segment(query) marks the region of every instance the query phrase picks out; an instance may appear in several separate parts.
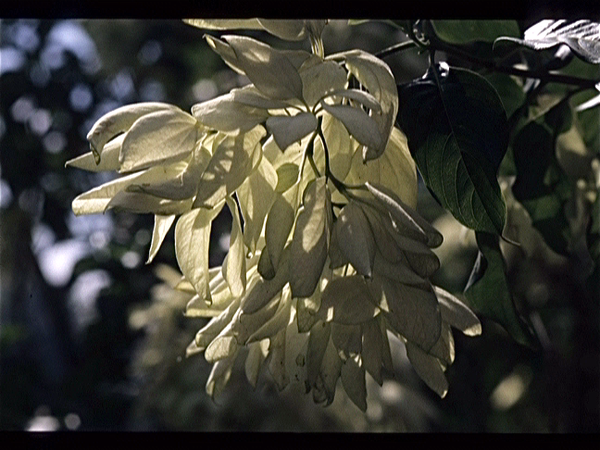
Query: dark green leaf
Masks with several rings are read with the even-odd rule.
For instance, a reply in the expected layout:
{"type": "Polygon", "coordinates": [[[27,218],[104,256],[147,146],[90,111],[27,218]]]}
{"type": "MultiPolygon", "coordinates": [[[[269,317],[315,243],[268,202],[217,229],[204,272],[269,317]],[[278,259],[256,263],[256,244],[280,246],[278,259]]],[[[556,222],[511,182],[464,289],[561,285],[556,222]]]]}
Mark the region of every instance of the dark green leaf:
{"type": "Polygon", "coordinates": [[[428,187],[445,207],[463,224],[475,230],[501,234],[505,223],[506,208],[496,176],[497,171],[506,151],[508,143],[508,129],[506,116],[503,105],[495,89],[481,76],[468,70],[438,66],[434,69],[430,69],[424,77],[399,89],[401,106],[398,122],[407,136],[410,150],[428,187]]]}
{"type": "Polygon", "coordinates": [[[476,238],[479,249],[479,254],[469,280],[465,289],[465,295],[476,312],[497,322],[519,343],[529,346],[534,346],[535,339],[533,334],[520,316],[513,301],[505,273],[505,264],[499,245],[499,236],[487,233],[476,233],[476,238]]]}
{"type": "Polygon", "coordinates": [[[452,44],[463,44],[478,41],[492,43],[498,38],[503,36],[520,37],[520,30],[517,22],[512,20],[433,20],[431,22],[435,32],[440,39],[452,44]]]}

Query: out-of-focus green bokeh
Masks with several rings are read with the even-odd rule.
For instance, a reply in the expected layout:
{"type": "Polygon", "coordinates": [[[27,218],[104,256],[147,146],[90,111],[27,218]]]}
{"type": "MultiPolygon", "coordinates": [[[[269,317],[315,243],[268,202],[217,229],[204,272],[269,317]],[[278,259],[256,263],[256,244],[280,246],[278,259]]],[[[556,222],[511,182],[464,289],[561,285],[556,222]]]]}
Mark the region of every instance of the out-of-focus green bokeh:
{"type": "MultiPolygon", "coordinates": [[[[0,430],[340,431],[560,432],[599,431],[599,298],[590,300],[572,277],[563,275],[569,264],[551,254],[529,259],[517,248],[506,247],[509,278],[521,302],[527,305],[543,336],[545,348],[533,351],[514,342],[497,324],[483,320],[483,335],[472,339],[456,333],[456,361],[448,370],[450,393],[441,400],[418,379],[399,345],[392,349],[397,373],[389,374],[381,387],[368,378],[368,409],[365,415],[339,391],[332,405],[323,408],[293,385],[280,393],[265,373],[254,390],[246,380],[242,366],[235,372],[224,394],[214,403],[203,390],[211,368],[201,355],[185,359],[185,349],[205,320],[184,318],[185,300],[164,285],[176,266],[171,232],[153,263],[145,266],[153,222],[152,216],[121,213],[75,217],[69,207],[74,196],[109,179],[106,174],[95,174],[64,167],[66,161],[88,150],[85,135],[97,118],[120,105],[143,101],[164,101],[189,111],[192,105],[246,84],[247,80],[231,71],[202,40],[203,31],[174,20],[26,20],[0,21],[0,302],[0,430]]],[[[438,252],[443,265],[434,281],[451,292],[462,292],[478,252],[472,234],[441,209],[421,185],[418,209],[442,231],[446,240],[438,252]]],[[[379,21],[350,26],[344,21],[332,21],[323,37],[327,54],[358,47],[373,53],[406,38],[398,29],[379,21]]],[[[413,50],[386,59],[400,84],[423,75],[428,61],[413,50]]],[[[230,219],[224,212],[214,223],[210,265],[219,265],[225,255],[230,219]]],[[[281,47],[289,45],[265,34],[252,31],[251,35],[281,47]]]]}

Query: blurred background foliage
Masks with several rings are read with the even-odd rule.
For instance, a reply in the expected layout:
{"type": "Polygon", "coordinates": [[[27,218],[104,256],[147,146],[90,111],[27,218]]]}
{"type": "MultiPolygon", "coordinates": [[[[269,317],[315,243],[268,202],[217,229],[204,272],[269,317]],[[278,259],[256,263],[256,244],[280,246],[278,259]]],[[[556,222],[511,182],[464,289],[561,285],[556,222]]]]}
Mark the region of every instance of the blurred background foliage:
{"type": "MultiPolygon", "coordinates": [[[[64,168],[64,162],[88,150],[85,137],[94,120],[118,106],[139,101],[164,101],[186,109],[248,82],[227,68],[202,39],[202,31],[173,20],[1,20],[0,24],[0,244],[1,268],[0,357],[0,430],[352,431],[550,432],[599,431],[599,299],[564,270],[573,270],[561,259],[527,257],[517,249],[508,250],[509,282],[528,307],[547,345],[536,351],[517,344],[495,323],[483,320],[483,335],[472,339],[456,334],[457,359],[448,371],[450,391],[442,400],[424,386],[413,371],[400,347],[393,348],[396,373],[389,375],[381,388],[370,379],[367,414],[363,414],[340,392],[328,408],[313,404],[313,399],[291,386],[279,393],[265,373],[254,391],[246,381],[243,367],[234,373],[225,393],[214,403],[203,390],[211,367],[201,356],[185,358],[185,349],[205,320],[182,317],[186,299],[168,287],[177,274],[172,231],[151,266],[145,266],[153,222],[152,216],[108,212],[104,215],[75,217],[70,210],[71,200],[79,193],[108,180],[105,175],[64,168]]],[[[435,282],[455,293],[463,290],[477,254],[474,236],[441,209],[421,185],[418,209],[444,233],[445,244],[438,250],[442,265],[435,282]]],[[[375,52],[406,38],[389,24],[375,22],[352,26],[336,20],[327,27],[324,36],[326,53],[355,48],[375,52]]],[[[385,59],[400,84],[421,76],[427,68],[427,60],[412,50],[385,59]]],[[[225,211],[214,223],[210,265],[220,264],[227,249],[230,218],[225,211]]],[[[250,33],[276,46],[282,43],[258,32],[250,33]]],[[[588,284],[599,278],[597,266],[588,284]]]]}

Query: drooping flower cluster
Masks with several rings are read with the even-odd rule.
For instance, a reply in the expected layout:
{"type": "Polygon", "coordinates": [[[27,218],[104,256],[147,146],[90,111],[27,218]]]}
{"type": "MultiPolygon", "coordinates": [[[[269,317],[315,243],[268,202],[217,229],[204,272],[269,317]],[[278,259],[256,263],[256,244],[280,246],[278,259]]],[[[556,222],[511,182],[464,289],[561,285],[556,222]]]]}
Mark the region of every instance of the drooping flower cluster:
{"type": "Polygon", "coordinates": [[[324,57],[320,37],[323,21],[267,21],[258,19],[239,23],[194,21],[188,23],[210,28],[242,27],[261,28],[287,40],[310,38],[313,52],[278,50],[252,38],[240,36],[205,37],[210,45],[232,69],[248,77],[251,84],[195,106],[189,114],[174,106],[161,103],[142,103],[121,107],[100,118],[87,135],[92,151],[67,163],[87,171],[114,170],[123,176],[78,196],[73,203],[75,214],[94,214],[112,208],[156,215],[148,262],[152,261],[171,226],[175,223],[175,252],[183,278],[177,288],[190,294],[186,315],[211,317],[187,349],[188,356],[200,352],[214,365],[205,389],[214,397],[226,386],[238,354],[246,355],[246,377],[254,386],[264,366],[281,390],[292,380],[302,382],[316,402],[332,402],[339,378],[350,399],[361,409],[366,409],[366,372],[381,385],[384,369],[393,370],[388,338],[394,334],[406,344],[408,358],[424,381],[442,397],[448,391],[444,371],[455,357],[451,326],[471,335],[481,332],[477,317],[456,298],[428,281],[440,264],[432,249],[442,243],[442,236],[416,212],[416,170],[403,134],[394,126],[398,105],[395,81],[387,65],[370,54],[357,50],[324,57]],[[221,267],[208,267],[211,223],[226,204],[232,217],[229,251],[221,267]]]}

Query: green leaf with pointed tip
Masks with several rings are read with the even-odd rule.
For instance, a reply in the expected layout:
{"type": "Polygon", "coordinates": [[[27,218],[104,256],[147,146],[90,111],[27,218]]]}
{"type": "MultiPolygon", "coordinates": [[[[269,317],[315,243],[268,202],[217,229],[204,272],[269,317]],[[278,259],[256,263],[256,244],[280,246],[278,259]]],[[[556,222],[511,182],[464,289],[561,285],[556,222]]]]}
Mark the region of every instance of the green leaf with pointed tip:
{"type": "Polygon", "coordinates": [[[143,169],[153,165],[167,163],[183,159],[194,150],[198,134],[197,122],[194,117],[178,109],[171,108],[144,115],[135,121],[127,133],[123,141],[119,158],[121,172],[125,172],[143,169]]]}
{"type": "Polygon", "coordinates": [[[220,360],[213,364],[211,371],[209,375],[205,389],[207,393],[213,400],[221,394],[225,388],[231,376],[237,353],[236,353],[227,358],[220,360]]]}
{"type": "Polygon", "coordinates": [[[442,319],[468,336],[473,336],[480,335],[482,330],[480,321],[474,313],[462,302],[456,297],[438,286],[434,286],[434,291],[438,299],[441,309],[442,319]]]}
{"type": "Polygon", "coordinates": [[[294,223],[295,215],[295,207],[297,191],[297,186],[283,194],[276,193],[270,210],[267,217],[265,228],[265,233],[266,247],[268,248],[271,261],[274,267],[278,267],[281,254],[286,244],[294,223]]]}
{"type": "Polygon", "coordinates": [[[344,125],[338,120],[329,114],[324,113],[321,128],[326,141],[327,146],[329,150],[330,164],[330,170],[336,178],[343,180],[347,177],[352,165],[352,160],[355,148],[355,141],[350,139],[350,135],[344,125]]]}
{"type": "Polygon", "coordinates": [[[249,107],[263,109],[263,110],[274,109],[284,109],[290,106],[288,102],[280,100],[275,100],[267,97],[258,90],[254,85],[250,84],[240,88],[233,89],[230,91],[231,99],[235,102],[249,107]]]}
{"type": "Polygon", "coordinates": [[[265,361],[268,347],[268,341],[261,342],[256,342],[248,345],[248,355],[245,362],[245,373],[248,380],[254,389],[256,387],[258,379],[263,362],[265,361]]]}
{"type": "Polygon", "coordinates": [[[194,341],[196,351],[201,351],[205,349],[221,332],[231,321],[237,311],[241,301],[241,298],[235,298],[233,302],[216,317],[212,319],[201,329],[197,332],[194,341]]]}
{"type": "Polygon", "coordinates": [[[504,260],[500,249],[498,236],[487,233],[476,233],[476,238],[479,249],[479,254],[469,280],[465,289],[465,295],[476,312],[497,322],[518,342],[526,346],[535,347],[535,340],[532,332],[523,320],[516,309],[506,277],[504,260]]]}
{"type": "Polygon", "coordinates": [[[258,275],[247,289],[242,301],[241,309],[247,314],[252,314],[262,308],[278,294],[289,281],[289,248],[286,247],[282,255],[276,270],[275,276],[270,280],[265,280],[258,275]]]}
{"type": "Polygon", "coordinates": [[[276,171],[278,180],[276,186],[275,191],[279,193],[283,193],[292,186],[295,185],[298,180],[299,174],[299,169],[298,165],[291,163],[283,163],[276,171]]]}
{"type": "Polygon", "coordinates": [[[74,167],[85,170],[94,172],[109,171],[117,171],[120,165],[119,160],[119,156],[122,144],[126,134],[121,134],[107,142],[104,146],[101,159],[98,163],[95,152],[89,152],[70,160],[65,163],[65,166],[70,167],[74,167]]]}
{"type": "Polygon", "coordinates": [[[480,75],[464,69],[437,67],[430,69],[424,77],[401,88],[399,92],[401,108],[398,120],[400,126],[407,136],[410,150],[428,187],[447,210],[464,225],[477,231],[501,234],[505,223],[506,208],[496,176],[497,171],[506,151],[508,143],[508,125],[503,105],[494,88],[480,75]]]}
{"type": "Polygon", "coordinates": [[[363,337],[361,357],[366,371],[371,375],[380,386],[383,384],[382,369],[384,358],[384,354],[389,352],[389,344],[387,341],[387,336],[382,331],[376,318],[362,323],[361,328],[363,337]]]}
{"type": "Polygon", "coordinates": [[[284,328],[272,339],[270,340],[268,368],[279,390],[283,390],[289,383],[289,378],[286,369],[286,329],[284,328]]]}
{"type": "Polygon", "coordinates": [[[307,379],[310,384],[314,384],[316,381],[319,374],[326,349],[330,339],[331,327],[329,323],[318,321],[311,329],[308,341],[308,346],[306,358],[307,364],[307,379]]]}
{"type": "Polygon", "coordinates": [[[352,357],[360,354],[362,349],[362,340],[361,325],[347,325],[335,322],[331,322],[331,339],[336,348],[337,348],[341,358],[345,360],[352,357]]]}
{"type": "Polygon", "coordinates": [[[256,331],[248,338],[247,342],[254,342],[273,337],[288,325],[290,318],[292,303],[290,296],[290,291],[288,289],[282,293],[282,298],[278,305],[278,308],[273,317],[267,321],[256,331]]]}
{"type": "Polygon", "coordinates": [[[306,32],[305,21],[296,19],[295,20],[275,19],[256,19],[263,28],[270,33],[282,39],[293,41],[298,41],[306,38],[306,32]]]}
{"type": "MultiPolygon", "coordinates": [[[[142,172],[135,173],[112,180],[77,196],[72,203],[72,210],[77,215],[104,213],[115,196],[126,189],[131,185],[135,183],[155,183],[162,182],[176,176],[180,171],[178,165],[170,165],[165,167],[154,167],[142,172]]],[[[156,207],[160,203],[161,199],[154,197],[156,207]]]]}

